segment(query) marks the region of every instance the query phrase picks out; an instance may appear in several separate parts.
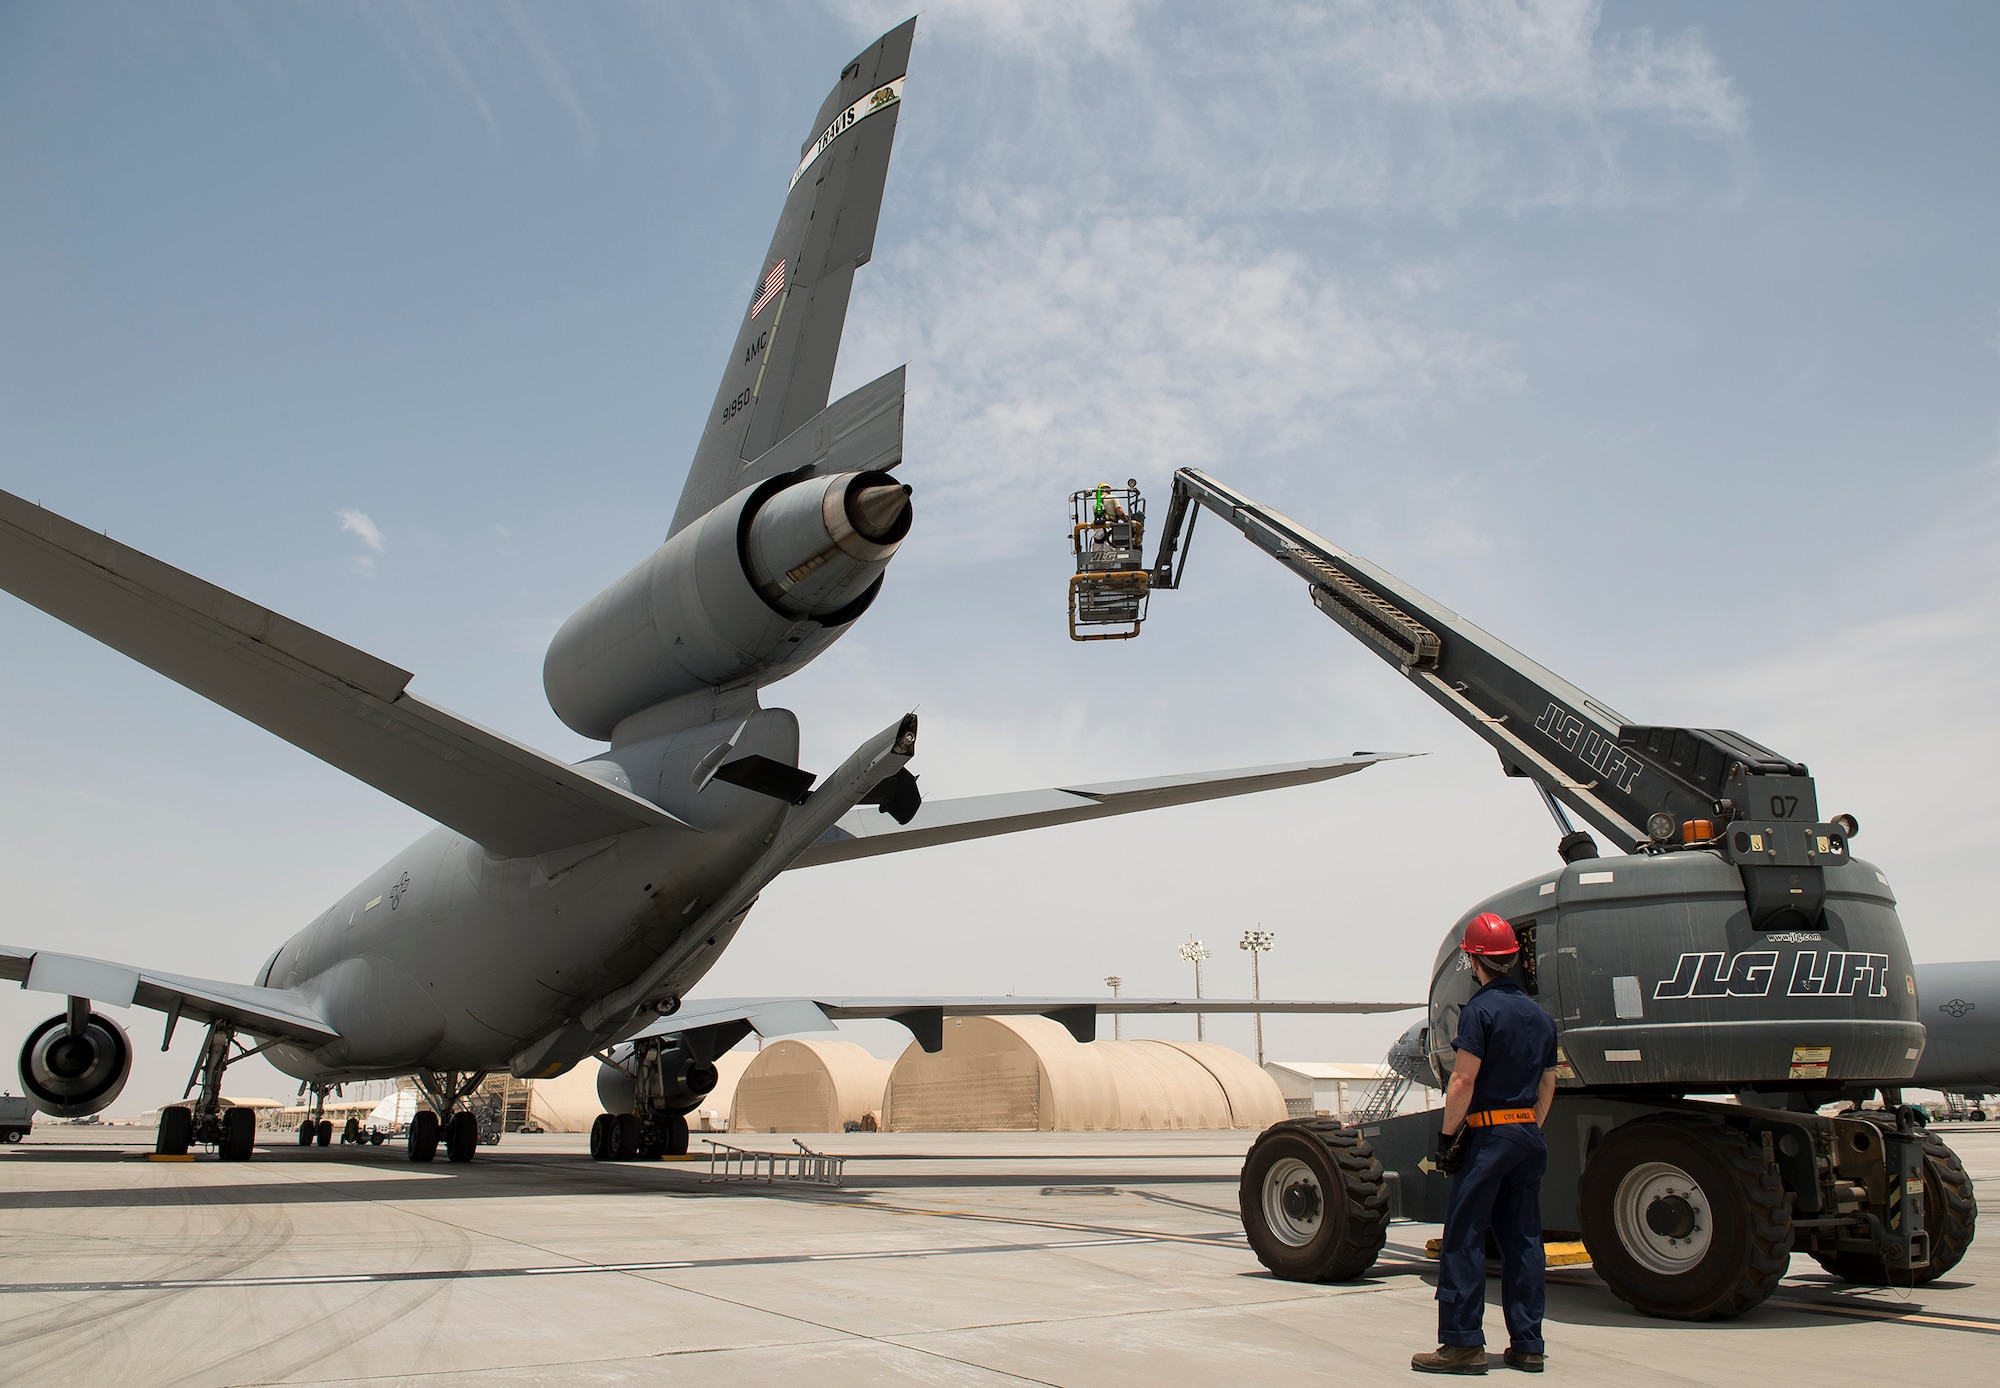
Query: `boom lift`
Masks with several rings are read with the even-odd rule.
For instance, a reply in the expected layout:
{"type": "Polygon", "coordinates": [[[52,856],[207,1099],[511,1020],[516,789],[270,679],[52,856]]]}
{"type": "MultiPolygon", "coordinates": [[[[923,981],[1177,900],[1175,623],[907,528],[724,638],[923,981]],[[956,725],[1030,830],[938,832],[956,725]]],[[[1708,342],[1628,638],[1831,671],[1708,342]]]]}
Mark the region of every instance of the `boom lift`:
{"type": "MultiPolygon", "coordinates": [[[[1473,905],[1436,952],[1425,1050],[1439,1087],[1449,1078],[1458,1011],[1474,989],[1456,945],[1466,920],[1488,910],[1510,919],[1523,945],[1517,980],[1556,1021],[1562,1049],[1542,1205],[1549,1237],[1583,1237],[1598,1272],[1620,1298],[1651,1314],[1694,1320],[1739,1315],[1773,1292],[1795,1248],[1854,1283],[1925,1283],[1951,1268],[1971,1241],[1976,1211],[1963,1165],[1900,1097],[1924,1045],[1910,956],[1886,876],[1848,851],[1859,825],[1849,814],[1822,821],[1809,768],[1733,731],[1638,725],[1406,583],[1195,469],[1178,470],[1146,591],[1179,588],[1198,511],[1210,510],[1306,582],[1312,603],[1498,751],[1505,774],[1531,780],[1556,821],[1563,866],[1473,905]],[[1627,856],[1604,860],[1572,811],[1627,856]],[[1816,1111],[1843,1098],[1855,1106],[1834,1117],[1816,1111]],[[1862,1112],[1859,1101],[1880,1092],[1883,1108],[1862,1112]]],[[[1286,1121],[1261,1134],[1242,1171],[1239,1206],[1254,1251],[1277,1276],[1307,1281],[1357,1277],[1377,1258],[1391,1213],[1441,1220],[1449,1184],[1430,1160],[1441,1110],[1344,1126],[1332,1120],[1286,1121]]]]}

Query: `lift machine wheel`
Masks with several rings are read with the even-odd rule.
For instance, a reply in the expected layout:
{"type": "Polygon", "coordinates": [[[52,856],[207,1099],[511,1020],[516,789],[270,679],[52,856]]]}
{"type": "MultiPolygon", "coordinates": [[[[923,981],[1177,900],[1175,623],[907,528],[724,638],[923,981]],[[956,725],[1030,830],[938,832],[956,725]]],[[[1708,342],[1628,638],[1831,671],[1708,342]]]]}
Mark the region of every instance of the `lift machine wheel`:
{"type": "Polygon", "coordinates": [[[1921,1285],[1934,1281],[1961,1261],[1974,1236],[1977,1212],[1972,1181],[1958,1155],[1934,1135],[1926,1131],[1923,1136],[1925,1230],[1930,1234],[1930,1261],[1923,1267],[1909,1270],[1891,1269],[1880,1255],[1841,1251],[1814,1255],[1827,1271],[1851,1283],[1870,1286],[1921,1285]]]}
{"type": "Polygon", "coordinates": [[[1357,1277],[1374,1264],[1386,1239],[1389,1212],[1381,1165],[1357,1131],[1330,1119],[1286,1121],[1262,1132],[1247,1157],[1240,1180],[1239,1201],[1242,1222],[1257,1259],[1278,1278],[1294,1281],[1338,1281],[1357,1277]]]}
{"type": "Polygon", "coordinates": [[[1596,1271],[1617,1296],[1645,1314],[1674,1319],[1699,1320],[1731,1318],[1759,1304],[1775,1290],[1788,1265],[1792,1239],[1791,1210],[1778,1171],[1748,1134],[1715,1122],[1651,1116],[1625,1124],[1609,1133],[1584,1170],[1578,1197],[1582,1235],[1596,1271]]]}

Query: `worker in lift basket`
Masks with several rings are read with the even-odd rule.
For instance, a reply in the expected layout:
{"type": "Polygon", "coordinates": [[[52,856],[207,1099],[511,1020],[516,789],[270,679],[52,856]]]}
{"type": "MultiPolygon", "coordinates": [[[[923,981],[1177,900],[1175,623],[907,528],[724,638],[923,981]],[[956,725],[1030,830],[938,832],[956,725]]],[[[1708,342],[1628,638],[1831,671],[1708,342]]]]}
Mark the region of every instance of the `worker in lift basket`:
{"type": "Polygon", "coordinates": [[[1485,912],[1468,923],[1459,948],[1481,986],[1460,1011],[1455,1060],[1443,1114],[1437,1165],[1451,1176],[1437,1292],[1440,1346],[1412,1357],[1412,1369],[1429,1373],[1483,1374],[1488,1371],[1483,1328],[1487,1234],[1491,1228],[1500,1252],[1502,1298],[1510,1342],[1503,1361],[1511,1368],[1540,1373],[1545,1365],[1542,1329],[1545,1290],[1539,1188],[1548,1160],[1542,1130],[1554,1096],[1557,1041],[1554,1022],[1509,976],[1520,950],[1512,925],[1500,916],[1485,912]]]}

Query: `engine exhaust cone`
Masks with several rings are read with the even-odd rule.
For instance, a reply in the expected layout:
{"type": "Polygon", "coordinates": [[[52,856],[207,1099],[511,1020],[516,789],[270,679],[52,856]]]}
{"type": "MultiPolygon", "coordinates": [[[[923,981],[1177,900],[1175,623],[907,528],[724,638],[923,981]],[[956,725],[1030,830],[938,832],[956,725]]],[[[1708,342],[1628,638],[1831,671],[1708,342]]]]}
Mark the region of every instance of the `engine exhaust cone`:
{"type": "Polygon", "coordinates": [[[899,537],[898,526],[910,508],[911,487],[902,484],[884,483],[856,489],[847,499],[851,521],[857,531],[870,540],[883,544],[899,537]]]}

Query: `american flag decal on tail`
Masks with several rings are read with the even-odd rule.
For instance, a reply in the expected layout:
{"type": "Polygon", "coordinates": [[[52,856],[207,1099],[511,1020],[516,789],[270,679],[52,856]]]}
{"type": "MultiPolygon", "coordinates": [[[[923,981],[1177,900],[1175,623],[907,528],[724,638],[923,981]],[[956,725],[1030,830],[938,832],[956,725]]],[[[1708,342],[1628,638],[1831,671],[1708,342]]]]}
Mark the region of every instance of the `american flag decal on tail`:
{"type": "Polygon", "coordinates": [[[785,288],[786,263],[782,258],[765,277],[761,289],[750,310],[750,316],[755,319],[785,288]]]}

